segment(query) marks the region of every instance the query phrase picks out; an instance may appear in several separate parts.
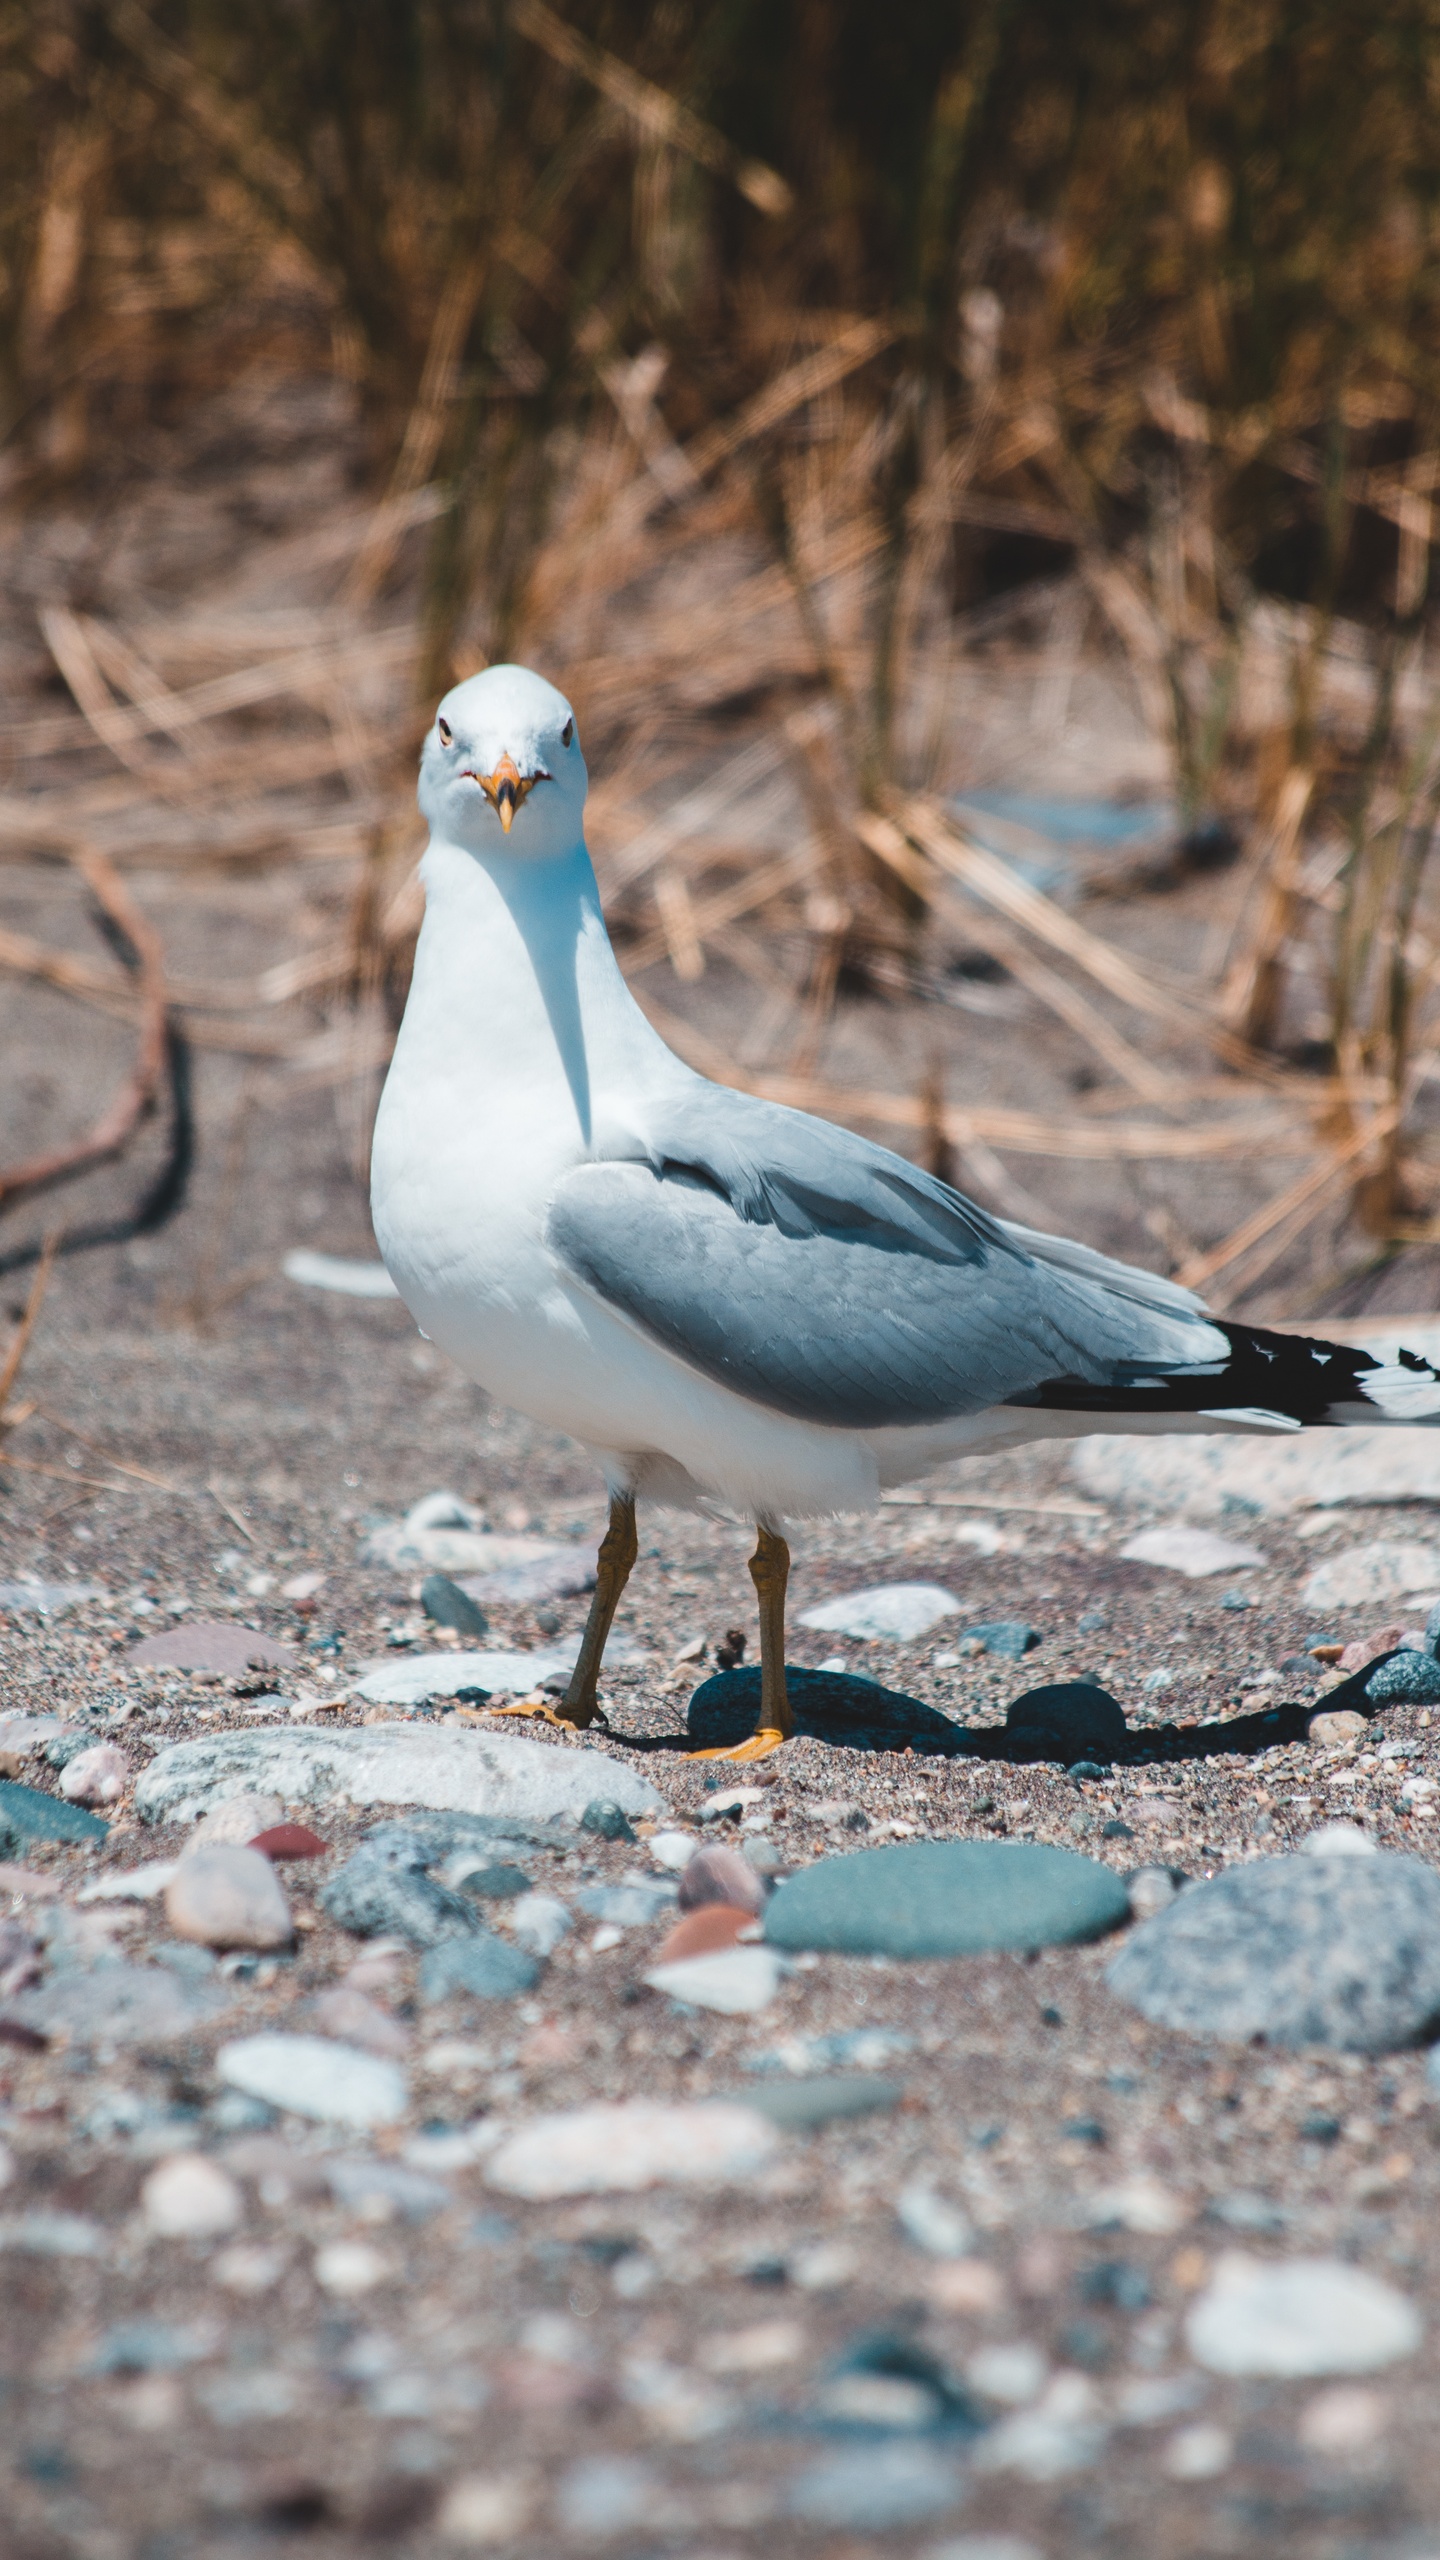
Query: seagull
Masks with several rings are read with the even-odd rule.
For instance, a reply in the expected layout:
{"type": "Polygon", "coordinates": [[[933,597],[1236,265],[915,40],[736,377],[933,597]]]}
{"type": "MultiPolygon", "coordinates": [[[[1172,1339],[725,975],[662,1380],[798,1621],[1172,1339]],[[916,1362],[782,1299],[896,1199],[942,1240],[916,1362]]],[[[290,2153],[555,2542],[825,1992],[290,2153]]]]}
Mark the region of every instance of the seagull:
{"type": "Polygon", "coordinates": [[[637,1500],[739,1516],[753,1523],[762,1687],[756,1732],[736,1747],[695,1757],[759,1759],[794,1732],[785,1679],[786,1522],[873,1509],[884,1490],[942,1462],[1042,1438],[1102,1431],[1292,1431],[1306,1426],[1440,1423],[1440,1374],[1414,1353],[1383,1364],[1361,1351],[1219,1321],[1184,1287],[1075,1243],[995,1218],[942,1180],[844,1128],[706,1080],[669,1049],[633,999],[612,949],[583,829],[588,773],[571,705],[546,679],[518,665],[494,665],[448,691],[424,740],[417,797],[431,834],[421,868],[426,904],[410,991],[376,1121],[372,1173],[373,1228],[386,1268],[421,1330],[496,1398],[585,1445],[603,1472],[610,1503],[588,1623],[559,1711],[529,1700],[520,1708],[580,1730],[604,1721],[597,1689],[606,1639],[637,1554],[637,1500]]]}

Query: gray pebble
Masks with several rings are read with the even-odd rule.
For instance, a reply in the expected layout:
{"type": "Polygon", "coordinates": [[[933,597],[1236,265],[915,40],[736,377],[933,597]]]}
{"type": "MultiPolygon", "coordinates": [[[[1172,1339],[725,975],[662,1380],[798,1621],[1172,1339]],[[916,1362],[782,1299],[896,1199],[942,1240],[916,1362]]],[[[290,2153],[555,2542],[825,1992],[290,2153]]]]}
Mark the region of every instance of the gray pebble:
{"type": "Polygon", "coordinates": [[[1422,1704],[1440,1703],[1440,1661],[1429,1651],[1402,1649],[1381,1663],[1365,1682],[1365,1696],[1376,1704],[1403,1702],[1422,1704]]]}
{"type": "Polygon", "coordinates": [[[472,1597],[447,1575],[441,1572],[432,1572],[424,1578],[421,1588],[421,1603],[427,1617],[434,1623],[451,1629],[464,1636],[480,1638],[488,1632],[489,1622],[484,1611],[472,1597]]]}
{"type": "Polygon", "coordinates": [[[458,1990],[480,1999],[510,1999],[530,1990],[540,1978],[541,1965],[532,1957],[491,1933],[478,1931],[470,1936],[449,1938],[429,1949],[419,1967],[418,1985],[421,1998],[427,2003],[438,2002],[458,1990]]]}
{"type": "Polygon", "coordinates": [[[1416,1858],[1377,1853],[1363,1858],[1293,1856],[1245,1864],[1190,1890],[1137,1928],[1108,1968],[1115,1994],[1159,2024],[1237,2043],[1259,2038],[1288,2048],[1316,2044],[1373,2052],[1400,2049],[1431,2036],[1440,2018],[1440,1875],[1416,1858]]]}
{"type": "Polygon", "coordinates": [[[829,2453],[800,2471],[791,2484],[788,2501],[791,2514],[808,2524],[866,2533],[895,2531],[938,2517],[958,2505],[964,2493],[957,2465],[930,2444],[898,2437],[829,2453]]]}
{"type": "Polygon", "coordinates": [[[623,1809],[614,1801],[597,1798],[586,1806],[579,1818],[579,1830],[610,1841],[635,1841],[637,1836],[623,1809]]]}
{"type": "Polygon", "coordinates": [[[104,1820],[85,1809],[18,1782],[0,1780],[0,1855],[11,1856],[36,1841],[95,1842],[107,1838],[110,1827],[104,1820]]]}
{"type": "Polygon", "coordinates": [[[970,1840],[897,1844],[820,1860],[781,1883],[766,1909],[765,1935],[776,1946],[916,1958],[1035,1948],[1094,1939],[1129,1916],[1124,1883],[1101,1863],[1046,1844],[970,1840]]]}

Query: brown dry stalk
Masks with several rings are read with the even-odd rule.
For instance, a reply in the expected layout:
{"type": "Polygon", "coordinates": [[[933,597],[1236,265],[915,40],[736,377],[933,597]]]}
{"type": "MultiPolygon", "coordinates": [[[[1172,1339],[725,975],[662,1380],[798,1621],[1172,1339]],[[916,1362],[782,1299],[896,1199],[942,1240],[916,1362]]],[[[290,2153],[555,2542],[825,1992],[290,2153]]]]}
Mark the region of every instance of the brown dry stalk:
{"type": "Polygon", "coordinates": [[[1195,1289],[1246,1254],[1295,1213],[1314,1201],[1317,1209],[1324,1194],[1366,1150],[1386,1136],[1398,1115],[1392,1107],[1352,1133],[1345,1144],[1332,1152],[1234,1230],[1231,1235],[1184,1266],[1176,1276],[1182,1285],[1195,1289]]]}
{"type": "Polygon", "coordinates": [[[745,158],[720,134],[664,89],[648,80],[559,18],[542,0],[511,0],[510,23],[565,67],[580,73],[645,135],[680,150],[706,168],[731,180],[743,196],[768,216],[781,216],[792,207],[793,193],[784,179],[767,165],[745,158]]]}
{"type": "Polygon", "coordinates": [[[1018,939],[980,918],[934,878],[930,868],[892,821],[862,810],[853,822],[863,841],[924,900],[941,908],[962,924],[965,932],[1082,1038],[1120,1079],[1147,1100],[1179,1108],[1190,1101],[1188,1084],[1157,1067],[1110,1025],[1077,988],[1031,956],[1018,939]]]}
{"type": "Polygon", "coordinates": [[[469,250],[456,261],[442,291],[433,322],[420,382],[389,486],[344,583],[341,601],[351,612],[361,608],[373,598],[394,557],[403,528],[403,502],[426,484],[438,455],[458,385],[460,358],[485,279],[487,259],[469,250]]]}
{"type": "MultiPolygon", "coordinates": [[[[980,1139],[1011,1152],[1103,1162],[1118,1158],[1201,1160],[1296,1148],[1299,1142],[1292,1122],[1275,1119],[1189,1129],[1137,1123],[1091,1123],[990,1106],[944,1107],[943,1124],[949,1142],[962,1149],[980,1139]]],[[[642,1006],[661,1036],[701,1072],[735,1089],[825,1116],[845,1126],[867,1120],[924,1132],[928,1105],[918,1097],[836,1085],[805,1075],[742,1072],[715,1043],[647,994],[642,1006]]]]}
{"type": "Polygon", "coordinates": [[[1284,775],[1258,867],[1266,889],[1250,946],[1230,968],[1217,1009],[1252,1046],[1265,1047],[1273,1037],[1279,1010],[1283,953],[1292,931],[1299,892],[1299,853],[1302,829],[1314,788],[1314,773],[1296,764],[1284,775]]]}
{"type": "Polygon", "coordinates": [[[4,1425],[5,1408],[15,1385],[44,1301],[60,1241],[60,1230],[53,1230],[46,1237],[32,1280],[25,1307],[0,1368],[0,1428],[4,1425]]]}
{"type": "Polygon", "coordinates": [[[140,978],[141,1028],[135,1060],[88,1136],[70,1146],[32,1159],[0,1175],[0,1211],[27,1194],[59,1184],[120,1155],[157,1098],[165,1071],[167,1008],[163,950],[157,935],[107,858],[93,847],[72,851],[71,858],[94,897],[137,954],[140,978]]]}

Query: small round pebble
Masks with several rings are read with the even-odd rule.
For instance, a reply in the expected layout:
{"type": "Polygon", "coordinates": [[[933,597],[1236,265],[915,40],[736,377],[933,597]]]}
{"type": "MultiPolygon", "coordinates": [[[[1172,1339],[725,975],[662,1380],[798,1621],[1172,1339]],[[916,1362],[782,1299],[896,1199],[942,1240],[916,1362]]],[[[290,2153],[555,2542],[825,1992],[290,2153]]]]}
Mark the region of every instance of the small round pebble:
{"type": "Polygon", "coordinates": [[[688,1861],[681,1872],[677,1898],[681,1912],[694,1911],[708,1904],[730,1906],[757,1916],[764,1910],[767,1897],[764,1883],[749,1859],[737,1850],[721,1843],[700,1848],[688,1861]]]}
{"type": "Polygon", "coordinates": [[[290,1946],[294,1927],[285,1894],[267,1856],[253,1847],[222,1843],[192,1851],[179,1861],[164,1894],[166,1918],[177,1937],[210,1947],[264,1951],[290,1946]]]}
{"type": "Polygon", "coordinates": [[[1342,1709],[1332,1712],[1320,1712],[1310,1720],[1307,1739],[1319,1748],[1339,1748],[1360,1741],[1369,1730],[1368,1720],[1353,1710],[1342,1709]]]}
{"type": "Polygon", "coordinates": [[[106,1805],[119,1801],[129,1783],[131,1772],[125,1757],[113,1743],[103,1743],[84,1750],[68,1761],[60,1777],[60,1794],[70,1801],[88,1806],[106,1805]]]}
{"type": "Polygon", "coordinates": [[[1126,1889],[1131,1913],[1138,1922],[1148,1919],[1168,1908],[1175,1899],[1179,1888],[1175,1877],[1167,1866],[1144,1866],[1126,1879],[1126,1889]]]}
{"type": "Polygon", "coordinates": [[[686,1869],[694,1857],[699,1845],[694,1835],[673,1829],[658,1832],[650,1838],[647,1844],[650,1855],[658,1865],[670,1872],[679,1873],[686,1869]]]}
{"type": "Polygon", "coordinates": [[[389,2262],[374,2246],[364,2240],[338,2240],[323,2247],[317,2252],[313,2265],[314,2278],[322,2291],[341,2299],[354,2298],[372,2290],[391,2274],[389,2262]]]}
{"type": "Polygon", "coordinates": [[[217,1844],[250,1845],[261,1833],[280,1825],[284,1819],[284,1806],[277,1796],[245,1791],[225,1798],[202,1815],[189,1837],[184,1854],[217,1844]]]}
{"type": "Polygon", "coordinates": [[[219,2164],[200,2153],[178,2153],[160,2163],[146,2178],[141,2189],[141,2208],[147,2228],[158,2237],[202,2239],[232,2232],[243,2219],[243,2197],[237,2184],[219,2164]]]}
{"type": "Polygon", "coordinates": [[[1279,2263],[1256,2259],[1242,2252],[1226,2252],[1218,2262],[1210,2284],[1192,2306],[1185,2324],[1186,2344],[1194,2360],[1208,2370],[1230,2376],[1290,2378],[1374,2372],[1415,2353],[1424,2327],[1412,2304],[1393,2287],[1364,2270],[1337,2260],[1297,2259],[1279,2263]]]}

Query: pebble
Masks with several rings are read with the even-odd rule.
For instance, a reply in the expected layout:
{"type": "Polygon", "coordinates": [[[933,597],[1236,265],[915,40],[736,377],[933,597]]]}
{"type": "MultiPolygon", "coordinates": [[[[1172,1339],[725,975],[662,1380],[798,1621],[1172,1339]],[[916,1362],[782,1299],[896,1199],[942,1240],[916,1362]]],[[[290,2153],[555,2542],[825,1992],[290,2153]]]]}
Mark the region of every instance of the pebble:
{"type": "Polygon", "coordinates": [[[708,1904],[724,1905],[758,1916],[764,1911],[767,1897],[763,1881],[744,1854],[722,1843],[706,1846],[690,1857],[679,1877],[678,1902],[681,1912],[695,1911],[708,1904]]]}
{"type": "Polygon", "coordinates": [[[309,1828],[300,1824],[281,1822],[268,1827],[256,1834],[250,1844],[272,1861],[304,1860],[328,1854],[328,1844],[309,1828]]]}
{"type": "Polygon", "coordinates": [[[670,1910],[675,1898],[673,1889],[646,1878],[627,1877],[617,1884],[584,1887],[577,1897],[580,1909],[590,1917],[621,1930],[650,1923],[670,1910]]]}
{"type": "Polygon", "coordinates": [[[808,2078],[782,2078],[743,2093],[728,2093],[739,2103],[755,2108],[783,2131],[809,2130],[823,2123],[889,2112],[900,2103],[905,2093],[900,2083],[871,2075],[837,2074],[808,2078]]]}
{"type": "Polygon", "coordinates": [[[1131,1914],[1138,1921],[1149,1919],[1170,1906],[1180,1889],[1175,1876],[1169,1868],[1161,1866],[1144,1866],[1132,1873],[1126,1880],[1126,1890],[1131,1914]]]}
{"type": "Polygon", "coordinates": [[[925,2442],[883,2437],[873,2443],[832,2452],[805,2466],[791,2482],[787,2502],[790,2514],[806,2524],[863,2533],[896,2532],[950,2512],[964,2497],[964,2482],[955,2461],[925,2442]]]}
{"type": "Polygon", "coordinates": [[[219,1844],[191,1851],[178,1862],[164,1895],[166,1917],[176,1936],[205,1946],[263,1951],[290,1946],[294,1927],[284,1892],[270,1862],[258,1849],[231,1844],[219,1844]]]}
{"type": "Polygon", "coordinates": [[[973,2457],[977,2469],[989,2472],[1012,2470],[1033,2481],[1048,2482],[1094,2466],[1105,2449],[1108,2432],[1098,2416],[1098,2395],[1087,2377],[1074,2371],[1057,2373],[1039,2403],[1002,2422],[978,2442],[973,2457]]]}
{"type": "Polygon", "coordinates": [[[1440,1704],[1440,1662],[1429,1652],[1406,1647],[1392,1654],[1389,1659],[1381,1662],[1365,1682],[1365,1695],[1376,1704],[1399,1703],[1440,1704]]]}
{"type": "Polygon", "coordinates": [[[1324,1858],[1369,1856],[1377,1853],[1377,1844],[1371,1835],[1355,1824],[1340,1819],[1323,1825],[1305,1836],[1298,1845],[1298,1854],[1324,1858]]]}
{"type": "Polygon", "coordinates": [[[541,1966],[531,1954],[488,1932],[478,1930],[471,1935],[448,1937],[427,1950],[419,1967],[418,1986],[422,2001],[436,2003],[459,1991],[482,2000],[508,2000],[532,1989],[540,1977],[541,1966]]]}
{"type": "Polygon", "coordinates": [[[280,1825],[284,1819],[284,1806],[277,1796],[252,1792],[229,1794],[204,1812],[190,1834],[187,1849],[194,1849],[221,1844],[249,1845],[265,1830],[280,1825]]]}
{"type": "Polygon", "coordinates": [[[1118,1550],[1122,1559],[1144,1563],[1194,1578],[1260,1566],[1267,1561],[1261,1550],[1251,1545],[1238,1543],[1184,1522],[1171,1522],[1140,1532],[1118,1550]]]}
{"type": "Polygon", "coordinates": [[[533,1607],[588,1592],[596,1580],[595,1551],[577,1547],[556,1547],[536,1554],[532,1560],[497,1566],[488,1571],[466,1577],[461,1587],[470,1599],[486,1606],[533,1607]]]}
{"type": "Polygon", "coordinates": [[[984,2397],[1006,2406],[1022,2406],[1036,2401],[1046,2386],[1050,2368],[1042,2350],[1029,2341],[983,2347],[968,2359],[965,2368],[965,2380],[984,2397]]]}
{"type": "Polygon", "coordinates": [[[153,2046],[160,2049],[181,2039],[225,2004],[227,1993],[213,1982],[185,1982],[163,1967],[108,1961],[89,1970],[76,1966],[52,1972],[43,1984],[6,2002],[6,2017],[47,2037],[57,2036],[83,2047],[153,2046]]]}
{"type": "Polygon", "coordinates": [[[58,1879],[4,1860],[0,1865],[0,1895],[34,1899],[50,1899],[56,1897],[60,1890],[58,1879]]]}
{"type": "Polygon", "coordinates": [[[1178,2481],[1202,2481],[1217,2477],[1229,2467],[1234,2457],[1234,2439],[1229,2431],[1211,2422],[1201,2422],[1177,2431],[1166,2446],[1162,2466],[1167,2476],[1178,2481]]]}
{"type": "Polygon", "coordinates": [[[1389,1600],[1397,1595],[1440,1588],[1440,1547],[1412,1542],[1378,1540],[1344,1550],[1324,1560],[1309,1576],[1300,1593],[1301,1607],[1319,1612],[1389,1600]]]}
{"type": "Polygon", "coordinates": [[[95,1883],[82,1885],[74,1898],[78,1902],[158,1902],[178,1866],[174,1859],[149,1859],[147,1866],[126,1866],[103,1876],[95,1876],[95,1883]]]}
{"type": "Polygon", "coordinates": [[[1387,2432],[1388,2407],[1382,2394],[1360,2387],[1341,2385],[1318,2393],[1302,2412],[1297,2430],[1299,2441],[1310,2451],[1332,2456],[1347,2456],[1366,2450],[1387,2432]]]}
{"type": "Polygon", "coordinates": [[[494,2548],[513,2543],[523,2534],[535,2504],[535,2486],[528,2477],[516,2474],[463,2474],[449,2486],[434,2521],[434,2531],[442,2541],[470,2548],[494,2548]]]}
{"type": "Polygon", "coordinates": [[[184,2152],[163,2161],[144,2180],[139,2198],[146,2227],[158,2237],[210,2239],[233,2231],[244,2218],[243,2196],[234,2179],[216,2162],[201,2153],[184,2152]]]}
{"type": "Polygon", "coordinates": [[[778,1993],[781,1977],[780,1961],[770,1948],[758,1945],[736,1945],[729,1948],[660,1963],[642,1977],[649,1986],[685,2006],[728,2015],[754,2015],[766,2008],[778,1993]]]}
{"type": "Polygon", "coordinates": [[[709,1955],[735,1944],[743,1931],[753,1928],[756,1915],[747,1908],[714,1901],[688,1911],[664,1939],[658,1952],[657,1963],[663,1966],[701,1955],[709,1955]]]}
{"type": "Polygon", "coordinates": [[[919,1958],[1007,1950],[1023,1951],[1095,1938],[1130,1916],[1124,1881],[1097,1861],[1043,1844],[970,1840],[897,1844],[819,1860],[781,1883],[765,1910],[765,1938],[782,1948],[919,1958]]]}
{"type": "Polygon", "coordinates": [[[1237,2043],[1259,2038],[1289,2048],[1319,2043],[1371,2053],[1400,2049],[1427,2038],[1440,2015],[1440,1874],[1414,1857],[1376,1852],[1369,1856],[1295,1856],[1247,1863],[1186,1891],[1171,1908],[1137,1927],[1107,1970],[1112,1991],[1157,2024],[1237,2043]]]}
{"type": "Polygon", "coordinates": [[[579,1831],[610,1841],[635,1841],[637,1836],[623,1808],[611,1798],[596,1798],[586,1805],[579,1818],[579,1831]]]}
{"type": "Polygon", "coordinates": [[[60,1794],[69,1801],[88,1806],[114,1804],[123,1795],[130,1781],[131,1771],[126,1758],[114,1744],[103,1743],[87,1747],[66,1763],[60,1778],[60,1794]]]}
{"type": "Polygon", "coordinates": [[[724,2186],[742,2183],[772,2158],[779,2139],[772,2125],[749,2104],[706,2102],[690,2105],[633,2101],[613,2105],[597,2104],[531,2119],[513,2131],[490,2156],[486,2169],[487,2183],[502,2192],[540,2201],[585,2194],[637,2192],[657,2184],[724,2186]]]}
{"type": "Polygon", "coordinates": [[[523,1869],[504,1861],[492,1861],[467,1868],[464,1873],[453,1878],[454,1883],[473,1899],[504,1902],[518,1900],[530,1891],[531,1879],[523,1869]]]}
{"type": "Polygon", "coordinates": [[[16,1851],[36,1841],[92,1842],[107,1838],[109,1826],[103,1819],[81,1807],[15,1781],[0,1781],[0,1850],[16,1851]]]}
{"type": "Polygon", "coordinates": [[[371,2243],[356,2239],[330,2242],[317,2251],[313,2263],[314,2280],[323,2292],[340,2299],[356,2298],[372,2290],[393,2272],[387,2259],[371,2243]]]}
{"type": "Polygon", "coordinates": [[[184,1622],[130,1646],[123,1658],[129,1666],[171,1669],[222,1676],[236,1676],[250,1669],[299,1669],[302,1658],[292,1646],[272,1640],[232,1620],[210,1621],[201,1619],[184,1622]]]}
{"type": "Polygon", "coordinates": [[[12,1612],[45,1616],[58,1615],[92,1600],[102,1600],[108,1596],[103,1586],[79,1581],[55,1582],[23,1580],[0,1581],[0,1608],[12,1612]]]}
{"type": "Polygon", "coordinates": [[[661,1868],[677,1874],[686,1870],[696,1855],[698,1844],[694,1835],[676,1830],[663,1830],[654,1834],[646,1844],[650,1855],[661,1868]]]}
{"type": "MultiPolygon", "coordinates": [[[[630,1814],[662,1814],[668,1809],[658,1791],[636,1771],[598,1751],[536,1740],[526,1736],[399,1724],[342,1729],[328,1734],[297,1726],[220,1733],[170,1745],[158,1753],[136,1786],[135,1808],[143,1821],[193,1820],[213,1802],[246,1786],[268,1787],[285,1802],[411,1805],[541,1821],[578,1816],[601,1794],[630,1814]]],[[[0,1821],[6,1789],[0,1785],[0,1821]]]]}
{"type": "Polygon", "coordinates": [[[464,1637],[481,1638],[488,1632],[488,1621],[483,1610],[473,1598],[444,1572],[430,1572],[422,1582],[420,1597],[425,1615],[434,1623],[452,1629],[464,1637]]]}
{"type": "Polygon", "coordinates": [[[508,1915],[513,1935],[532,1955],[541,1960],[548,1958],[572,1928],[571,1916],[565,1903],[556,1896],[537,1891],[519,1898],[511,1907],[508,1915]]]}
{"type": "Polygon", "coordinates": [[[987,1653],[1006,1659],[1019,1660],[1043,1642],[1042,1631],[1024,1620],[973,1623],[964,1630],[966,1638],[987,1653]]]}
{"type": "Polygon", "coordinates": [[[962,1604],[952,1593],[934,1584],[914,1583],[872,1586],[800,1612],[799,1624],[811,1628],[837,1632],[859,1639],[908,1643],[922,1636],[943,1619],[962,1614],[962,1604]]]}
{"type": "Polygon", "coordinates": [[[363,2126],[393,2122],[406,2112],[407,2094],[404,2076],[393,2062],[329,2038],[267,2031],[222,2045],[215,2060],[219,2077],[229,2086],[278,2109],[319,2121],[363,2126]]]}
{"type": "Polygon", "coordinates": [[[1320,1431],[1241,1439],[1192,1435],[1087,1437],[1079,1442],[1070,1462],[1073,1475],[1084,1490],[1097,1498],[1214,1516],[1240,1506],[1252,1515],[1308,1508],[1440,1500],[1440,1456],[1431,1433],[1421,1429],[1399,1431],[1381,1426],[1373,1430],[1320,1431]]]}
{"type": "MultiPolygon", "coordinates": [[[[709,1795],[699,1811],[701,1824],[710,1824],[733,1815],[737,1817],[763,1804],[769,1791],[760,1785],[721,1787],[709,1795]]],[[[821,1666],[845,1668],[842,1662],[837,1666],[821,1666]]]]}
{"type": "Polygon", "coordinates": [[[1193,2359],[1209,2371],[1236,2377],[1298,2378],[1374,2372],[1416,2352],[1423,2334],[1422,2322],[1410,2302],[1391,2286],[1359,2267],[1327,2259],[1260,2260],[1235,2250],[1221,2254],[1210,2283],[1192,2305],[1185,2322],[1186,2345],[1193,2359]]]}
{"type": "Polygon", "coordinates": [[[340,1982],[324,1991],[310,2004],[309,2013],[314,2025],[323,2033],[393,2059],[404,2060],[414,2041],[407,2026],[352,1984],[340,1982]]]}
{"type": "Polygon", "coordinates": [[[560,2477],[555,2500],[557,2522],[563,2534],[595,2542],[609,2542],[616,2536],[643,2526],[656,2510],[661,2486],[650,2466],[635,2457],[623,2455],[594,2455],[570,2464],[560,2477]]]}
{"type": "Polygon", "coordinates": [[[1332,1713],[1322,1712],[1312,1718],[1307,1729],[1307,1740],[1319,1749],[1339,1748],[1359,1741],[1369,1730],[1368,1719],[1351,1710],[1342,1709],[1332,1713]]]}
{"type": "Polygon", "coordinates": [[[923,2179],[905,2186],[896,2202],[896,2216],[906,2237],[925,2253],[942,2261],[967,2257],[974,2247],[975,2233],[969,2218],[960,2206],[942,2196],[923,2179]]]}

